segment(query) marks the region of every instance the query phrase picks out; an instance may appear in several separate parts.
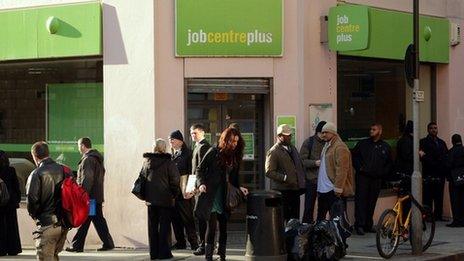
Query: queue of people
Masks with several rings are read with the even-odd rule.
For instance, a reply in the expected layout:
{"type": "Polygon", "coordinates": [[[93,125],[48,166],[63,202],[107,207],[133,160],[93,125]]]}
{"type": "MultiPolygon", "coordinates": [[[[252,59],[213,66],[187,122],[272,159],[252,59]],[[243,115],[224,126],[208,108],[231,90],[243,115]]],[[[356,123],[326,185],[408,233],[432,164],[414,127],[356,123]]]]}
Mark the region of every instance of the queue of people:
{"type": "MultiPolygon", "coordinates": [[[[221,133],[218,144],[212,146],[205,138],[205,128],[200,124],[193,124],[189,130],[194,146],[193,151],[188,147],[181,132],[177,130],[169,134],[170,154],[166,140],[157,139],[153,145],[153,151],[142,154],[144,161],[139,176],[143,181],[143,199],[147,206],[150,259],[168,259],[173,257],[172,250],[187,249],[187,241],[194,255],[204,256],[206,260],[212,260],[215,248],[221,261],[226,259],[227,223],[232,210],[229,200],[230,191],[235,190],[245,197],[249,191],[240,185],[239,173],[245,145],[238,126],[232,124],[221,133]],[[187,184],[193,176],[195,180],[194,189],[186,192],[187,184]],[[171,225],[174,231],[175,244],[171,246],[171,225]],[[217,248],[215,243],[217,226],[219,234],[217,248]]],[[[396,147],[396,161],[392,160],[392,151],[390,145],[382,139],[382,124],[373,124],[370,129],[369,137],[358,142],[351,151],[341,139],[334,124],[330,122],[320,121],[315,129],[315,134],[304,141],[299,152],[292,143],[292,128],[285,124],[278,126],[276,134],[276,142],[267,152],[265,164],[265,176],[270,179],[271,188],[282,193],[284,221],[300,218],[300,195],[305,195],[303,222],[308,223],[325,219],[331,214],[332,206],[340,199],[346,204],[346,198],[355,196],[355,231],[360,235],[375,231],[373,225],[373,215],[383,181],[392,179],[395,172],[410,177],[413,172],[413,123],[408,121],[396,147]]],[[[58,260],[58,254],[63,248],[69,230],[60,221],[58,210],[60,185],[65,177],[62,166],[50,157],[48,143],[38,142],[32,146],[31,153],[37,167],[28,178],[26,187],[27,209],[37,226],[33,234],[37,247],[37,259],[42,260],[58,260]]],[[[464,193],[464,148],[460,134],[452,137],[453,146],[449,151],[445,142],[438,137],[438,125],[432,122],[428,126],[428,135],[420,141],[419,153],[423,168],[424,204],[434,208],[435,220],[442,220],[444,180],[449,180],[449,188],[453,217],[450,227],[464,227],[464,209],[462,205],[464,193]]],[[[103,244],[99,251],[111,250],[115,247],[102,211],[105,172],[102,155],[93,148],[89,138],[80,138],[78,142],[78,149],[82,156],[75,180],[89,195],[95,206],[95,212],[78,230],[67,250],[71,252],[83,252],[88,228],[92,222],[103,244]]],[[[16,212],[21,198],[18,180],[5,152],[0,151],[0,178],[10,193],[8,204],[0,206],[0,256],[20,254],[21,250],[16,212]]],[[[405,190],[410,189],[410,183],[406,183],[405,190]]]]}

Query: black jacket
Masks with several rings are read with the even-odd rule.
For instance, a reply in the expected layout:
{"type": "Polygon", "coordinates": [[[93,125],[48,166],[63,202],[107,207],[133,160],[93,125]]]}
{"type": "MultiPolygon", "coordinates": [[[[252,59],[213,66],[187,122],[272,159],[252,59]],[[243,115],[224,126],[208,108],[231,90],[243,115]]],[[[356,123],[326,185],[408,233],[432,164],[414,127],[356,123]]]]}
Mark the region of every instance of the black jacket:
{"type": "Polygon", "coordinates": [[[92,149],[85,153],[79,162],[79,165],[77,173],[77,183],[82,186],[88,192],[91,199],[95,199],[97,203],[104,203],[104,182],[105,170],[103,161],[103,157],[96,149],[92,149]]]}
{"type": "Polygon", "coordinates": [[[196,143],[194,150],[193,149],[192,162],[192,174],[197,174],[196,171],[198,168],[198,166],[203,158],[211,147],[211,146],[206,139],[204,139],[197,144],[196,143]]]}
{"type": "MultiPolygon", "coordinates": [[[[222,196],[225,204],[226,200],[227,188],[227,179],[229,180],[230,184],[238,188],[240,187],[239,180],[239,173],[240,163],[238,162],[230,167],[221,167],[219,163],[219,150],[212,146],[207,152],[203,159],[200,163],[196,170],[197,176],[197,182],[198,186],[202,185],[206,185],[206,193],[201,193],[197,199],[194,212],[197,218],[201,220],[208,220],[210,216],[215,196],[218,188],[222,186],[224,193],[222,196]]],[[[226,213],[229,216],[230,211],[224,203],[226,213]]]]}
{"type": "Polygon", "coordinates": [[[145,159],[140,175],[147,179],[146,180],[144,191],[145,191],[145,198],[146,202],[154,206],[167,207],[174,207],[174,199],[181,193],[180,186],[179,173],[177,168],[171,160],[171,155],[166,153],[162,154],[154,153],[146,153],[142,155],[145,159]]]}
{"type": "Polygon", "coordinates": [[[19,208],[19,204],[21,200],[21,194],[19,186],[19,182],[16,173],[15,169],[11,167],[3,167],[5,168],[0,168],[0,179],[1,179],[5,182],[10,198],[8,202],[5,206],[1,207],[0,208],[0,212],[4,211],[5,210],[13,210],[19,208]]]}
{"type": "Polygon", "coordinates": [[[397,145],[396,167],[396,171],[400,173],[408,175],[412,175],[414,168],[414,164],[413,159],[414,161],[413,146],[413,137],[409,134],[405,134],[398,140],[397,145]]]}
{"type": "Polygon", "coordinates": [[[376,178],[385,178],[390,174],[392,167],[391,149],[389,145],[385,141],[381,140],[374,142],[372,138],[368,138],[358,142],[352,152],[353,158],[353,165],[357,172],[357,174],[364,175],[376,178]]]}
{"type": "Polygon", "coordinates": [[[464,146],[461,144],[457,144],[450,149],[448,153],[446,162],[447,168],[451,171],[455,169],[462,168],[460,169],[464,168],[464,146]]]}
{"type": "Polygon", "coordinates": [[[421,158],[423,175],[424,178],[443,178],[449,175],[445,163],[448,151],[446,143],[438,137],[434,138],[428,134],[428,136],[420,140],[420,150],[424,151],[425,155],[421,158]]]}
{"type": "Polygon", "coordinates": [[[51,225],[57,223],[58,221],[56,210],[57,210],[57,199],[59,199],[61,195],[61,184],[64,178],[63,167],[50,158],[49,158],[42,161],[37,168],[29,176],[26,187],[27,203],[27,208],[30,215],[37,223],[38,225],[45,226],[51,225]]]}
{"type": "Polygon", "coordinates": [[[192,174],[192,152],[184,143],[181,149],[180,155],[175,155],[174,152],[172,156],[172,160],[178,168],[180,176],[192,174]]]}

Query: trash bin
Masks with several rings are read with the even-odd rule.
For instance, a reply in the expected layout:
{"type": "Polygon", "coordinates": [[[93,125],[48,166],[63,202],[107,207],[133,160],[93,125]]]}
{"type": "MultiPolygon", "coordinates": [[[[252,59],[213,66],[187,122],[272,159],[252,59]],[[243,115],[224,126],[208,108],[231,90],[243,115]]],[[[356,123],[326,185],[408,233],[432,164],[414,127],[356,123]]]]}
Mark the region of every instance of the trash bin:
{"type": "Polygon", "coordinates": [[[245,260],[249,261],[287,261],[287,254],[285,245],[283,212],[282,207],[282,197],[280,192],[274,191],[270,191],[257,191],[250,193],[247,197],[247,214],[246,218],[247,228],[247,239],[245,260]]]}

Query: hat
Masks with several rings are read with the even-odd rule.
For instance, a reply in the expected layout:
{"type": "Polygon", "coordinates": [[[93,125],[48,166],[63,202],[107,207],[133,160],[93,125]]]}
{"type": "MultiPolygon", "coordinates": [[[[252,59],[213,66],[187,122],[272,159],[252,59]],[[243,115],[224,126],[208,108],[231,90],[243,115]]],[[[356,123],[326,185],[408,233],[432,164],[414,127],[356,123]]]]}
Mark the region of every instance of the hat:
{"type": "Polygon", "coordinates": [[[177,130],[173,132],[169,135],[169,139],[176,139],[182,141],[184,141],[182,133],[178,130],[177,130]]]}
{"type": "Polygon", "coordinates": [[[326,123],[326,121],[320,121],[315,129],[316,134],[317,133],[320,133],[321,132],[323,127],[326,123]]]}
{"type": "Polygon", "coordinates": [[[328,133],[338,134],[337,131],[337,129],[335,125],[331,122],[327,122],[322,128],[322,132],[330,132],[328,133]]]}
{"type": "Polygon", "coordinates": [[[287,136],[292,134],[292,130],[290,126],[286,124],[281,124],[283,125],[279,125],[277,129],[277,135],[281,135],[279,134],[285,135],[287,136]]]}

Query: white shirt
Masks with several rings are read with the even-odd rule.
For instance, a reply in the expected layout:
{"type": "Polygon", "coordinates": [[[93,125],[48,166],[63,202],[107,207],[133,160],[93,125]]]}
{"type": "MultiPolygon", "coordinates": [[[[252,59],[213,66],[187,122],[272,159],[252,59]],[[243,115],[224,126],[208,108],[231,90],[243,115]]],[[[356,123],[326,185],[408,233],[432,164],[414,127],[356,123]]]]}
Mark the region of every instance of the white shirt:
{"type": "Polygon", "coordinates": [[[330,143],[326,143],[321,154],[321,162],[318,175],[317,190],[317,192],[322,193],[326,193],[331,191],[335,189],[333,184],[328,177],[326,169],[325,154],[330,145],[330,143]]]}

